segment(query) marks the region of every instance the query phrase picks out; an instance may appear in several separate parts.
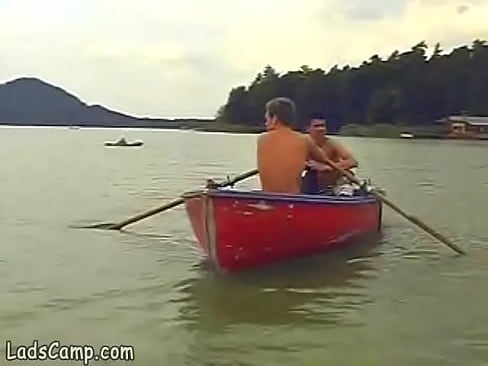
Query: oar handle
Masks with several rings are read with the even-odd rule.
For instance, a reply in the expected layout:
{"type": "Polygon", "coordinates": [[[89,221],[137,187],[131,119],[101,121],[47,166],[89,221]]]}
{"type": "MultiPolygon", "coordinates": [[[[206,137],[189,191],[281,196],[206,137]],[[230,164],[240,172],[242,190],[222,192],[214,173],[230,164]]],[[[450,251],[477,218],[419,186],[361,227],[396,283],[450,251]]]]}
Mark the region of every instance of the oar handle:
{"type": "MultiPolygon", "coordinates": [[[[179,198],[175,200],[168,203],[145,212],[115,224],[109,226],[109,229],[118,230],[128,225],[146,218],[184,203],[184,198],[179,198]]],[[[239,175],[232,179],[227,181],[222,182],[217,184],[218,187],[225,187],[230,185],[232,186],[238,182],[248,178],[257,174],[259,170],[254,169],[239,175]]]]}
{"type": "Polygon", "coordinates": [[[217,184],[218,187],[221,187],[232,186],[241,181],[248,178],[253,176],[257,174],[258,173],[258,169],[254,169],[239,175],[230,180],[227,180],[223,182],[217,184]]]}
{"type": "MultiPolygon", "coordinates": [[[[374,190],[372,190],[371,193],[380,200],[395,211],[405,218],[425,231],[444,244],[448,246],[459,254],[466,254],[466,252],[458,246],[448,239],[441,234],[436,231],[418,218],[414,216],[408,214],[401,209],[388,199],[383,196],[374,190]]],[[[327,158],[326,163],[339,172],[352,182],[357,184],[361,186],[361,182],[356,178],[349,172],[343,169],[335,163],[328,159],[327,158]]]]}

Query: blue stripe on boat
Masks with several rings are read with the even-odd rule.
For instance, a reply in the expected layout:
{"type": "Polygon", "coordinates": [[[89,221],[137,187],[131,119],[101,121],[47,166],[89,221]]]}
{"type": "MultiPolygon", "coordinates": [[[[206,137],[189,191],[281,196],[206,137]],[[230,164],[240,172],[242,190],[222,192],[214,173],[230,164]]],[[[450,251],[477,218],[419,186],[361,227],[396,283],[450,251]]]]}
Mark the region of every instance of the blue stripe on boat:
{"type": "Polygon", "coordinates": [[[378,202],[377,198],[371,194],[366,196],[329,196],[323,195],[285,194],[266,192],[255,190],[250,191],[246,190],[230,189],[222,189],[218,190],[212,190],[208,191],[208,195],[216,197],[241,198],[246,199],[260,199],[265,200],[293,202],[308,203],[318,203],[322,204],[326,203],[335,204],[361,204],[378,202]]]}

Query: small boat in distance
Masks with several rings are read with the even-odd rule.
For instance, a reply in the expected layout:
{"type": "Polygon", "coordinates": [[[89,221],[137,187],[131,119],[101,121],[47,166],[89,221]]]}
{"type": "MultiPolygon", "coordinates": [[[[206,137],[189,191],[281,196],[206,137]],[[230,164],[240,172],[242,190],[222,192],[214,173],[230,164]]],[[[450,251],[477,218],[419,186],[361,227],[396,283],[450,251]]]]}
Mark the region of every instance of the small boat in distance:
{"type": "Polygon", "coordinates": [[[125,138],[123,137],[121,137],[118,141],[112,142],[113,141],[108,141],[103,144],[106,146],[121,146],[125,147],[125,146],[129,147],[138,146],[142,146],[143,144],[143,142],[139,140],[138,140],[131,142],[127,142],[125,138]]]}
{"type": "Polygon", "coordinates": [[[410,139],[414,137],[413,134],[409,133],[401,133],[400,136],[402,138],[410,139]]]}

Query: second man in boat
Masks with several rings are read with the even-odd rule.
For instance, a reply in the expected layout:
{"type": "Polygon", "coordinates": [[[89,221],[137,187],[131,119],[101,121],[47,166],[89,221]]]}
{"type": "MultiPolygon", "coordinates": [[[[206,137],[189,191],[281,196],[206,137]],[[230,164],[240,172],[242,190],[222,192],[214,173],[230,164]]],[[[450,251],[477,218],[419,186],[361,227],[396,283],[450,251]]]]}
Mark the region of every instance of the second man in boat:
{"type": "MultiPolygon", "coordinates": [[[[330,160],[344,170],[350,170],[358,166],[358,162],[347,148],[338,140],[327,136],[327,126],[325,117],[320,113],[312,113],[306,123],[305,128],[311,138],[330,160]]],[[[347,179],[341,176],[339,172],[328,165],[312,159],[307,160],[307,166],[305,175],[303,178],[302,192],[310,194],[315,194],[339,192],[342,187],[348,187],[347,179]]]]}

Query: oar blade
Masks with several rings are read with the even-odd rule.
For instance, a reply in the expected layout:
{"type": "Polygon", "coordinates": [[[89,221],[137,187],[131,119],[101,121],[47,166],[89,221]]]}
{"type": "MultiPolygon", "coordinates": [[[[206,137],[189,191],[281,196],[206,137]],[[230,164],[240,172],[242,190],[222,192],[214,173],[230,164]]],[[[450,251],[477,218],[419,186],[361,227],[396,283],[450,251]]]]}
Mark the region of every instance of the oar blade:
{"type": "Polygon", "coordinates": [[[116,224],[112,222],[108,222],[104,223],[100,223],[87,225],[74,225],[70,226],[73,228],[86,229],[91,229],[110,230],[116,230],[116,224]]]}
{"type": "MultiPolygon", "coordinates": [[[[448,239],[433,229],[424,222],[414,216],[410,215],[405,212],[392,202],[379,192],[375,190],[370,191],[380,200],[392,209],[412,223],[419,227],[442,243],[448,246],[457,253],[461,255],[465,255],[467,253],[465,251],[448,239]]],[[[358,179],[355,178],[352,174],[338,166],[337,164],[327,159],[327,164],[338,171],[352,182],[361,185],[358,179]]]]}
{"type": "MultiPolygon", "coordinates": [[[[120,230],[124,227],[128,225],[172,208],[184,203],[184,199],[180,198],[158,207],[142,213],[127,219],[121,222],[115,223],[101,223],[89,225],[77,226],[75,228],[101,229],[110,230],[120,230]]],[[[258,173],[258,169],[254,169],[240,175],[229,181],[217,184],[218,187],[225,187],[231,185],[231,186],[258,173]]]]}

